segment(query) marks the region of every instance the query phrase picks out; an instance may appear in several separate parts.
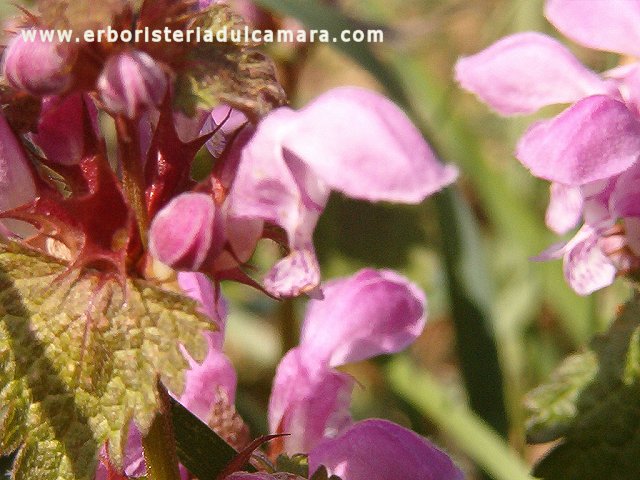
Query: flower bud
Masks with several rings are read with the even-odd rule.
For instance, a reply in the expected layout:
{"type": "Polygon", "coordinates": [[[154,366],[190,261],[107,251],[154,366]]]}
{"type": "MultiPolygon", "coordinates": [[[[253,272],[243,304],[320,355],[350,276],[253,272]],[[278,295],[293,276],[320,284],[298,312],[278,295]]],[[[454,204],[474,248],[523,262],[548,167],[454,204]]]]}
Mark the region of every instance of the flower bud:
{"type": "MultiPolygon", "coordinates": [[[[4,117],[0,114],[0,212],[6,211],[22,205],[34,199],[37,195],[36,188],[29,166],[28,161],[18,140],[14,135],[4,117]]],[[[8,231],[21,235],[25,235],[33,230],[21,222],[10,220],[3,220],[0,226],[0,232],[6,236],[8,231]]]]}
{"type": "Polygon", "coordinates": [[[131,119],[135,119],[145,110],[159,106],[163,99],[168,86],[167,78],[163,69],[154,59],[144,52],[134,50],[115,55],[107,61],[99,78],[97,86],[106,109],[115,114],[123,115],[131,119]]]}
{"type": "Polygon", "coordinates": [[[212,199],[209,195],[198,193],[184,193],[175,198],[156,215],[151,226],[149,247],[151,255],[163,263],[179,270],[186,270],[197,271],[210,253],[212,248],[219,248],[216,236],[215,227],[216,208],[212,199]]]}
{"type": "MultiPolygon", "coordinates": [[[[51,95],[62,93],[70,86],[72,80],[71,71],[72,67],[73,51],[70,45],[53,42],[43,41],[39,35],[33,35],[33,41],[26,40],[24,34],[17,34],[9,43],[5,50],[2,72],[12,86],[36,96],[51,95]]],[[[38,33],[38,30],[32,30],[31,33],[38,33]]]]}
{"type": "Polygon", "coordinates": [[[89,131],[99,132],[97,110],[91,99],[81,94],[75,94],[64,98],[60,97],[48,97],[43,101],[41,114],[38,125],[38,132],[32,135],[33,141],[42,149],[48,160],[54,163],[65,165],[75,165],[81,161],[85,152],[85,141],[86,129],[85,122],[92,122],[89,131]],[[88,115],[83,112],[86,107],[88,115]]]}

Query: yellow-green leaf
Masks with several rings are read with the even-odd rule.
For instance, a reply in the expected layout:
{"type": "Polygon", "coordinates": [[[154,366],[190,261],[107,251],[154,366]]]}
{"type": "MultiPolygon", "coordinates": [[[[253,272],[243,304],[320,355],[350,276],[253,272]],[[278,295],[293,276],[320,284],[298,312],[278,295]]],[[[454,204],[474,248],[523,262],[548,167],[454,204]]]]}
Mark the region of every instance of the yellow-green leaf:
{"type": "Polygon", "coordinates": [[[206,318],[197,312],[197,303],[181,295],[163,290],[147,282],[127,279],[125,292],[116,280],[104,278],[93,272],[69,271],[59,262],[11,243],[0,243],[0,455],[20,448],[14,467],[14,480],[92,480],[99,448],[108,440],[110,453],[116,463],[121,461],[123,441],[132,418],[143,433],[149,428],[158,406],[156,381],[159,377],[171,392],[179,394],[183,387],[183,371],[188,367],[181,350],[181,344],[197,360],[203,360],[207,346],[201,331],[212,328],[206,318]]]}

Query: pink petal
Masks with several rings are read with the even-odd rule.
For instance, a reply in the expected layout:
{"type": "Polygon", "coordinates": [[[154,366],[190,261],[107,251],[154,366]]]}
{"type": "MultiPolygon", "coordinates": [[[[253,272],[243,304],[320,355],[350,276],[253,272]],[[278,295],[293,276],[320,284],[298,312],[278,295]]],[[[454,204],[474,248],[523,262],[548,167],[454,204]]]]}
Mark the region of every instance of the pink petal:
{"type": "MultiPolygon", "coordinates": [[[[23,39],[23,35],[20,31],[9,43],[4,52],[2,68],[2,73],[10,83],[16,88],[37,96],[58,94],[64,92],[70,85],[72,81],[71,68],[75,53],[70,45],[54,42],[42,41],[39,35],[35,35],[35,41],[27,41],[23,39]]],[[[33,32],[39,32],[34,28],[33,32]]]]}
{"type": "Polygon", "coordinates": [[[425,325],[425,296],[419,288],[397,273],[387,270],[380,271],[365,269],[350,277],[329,282],[323,286],[324,300],[310,300],[303,327],[300,346],[308,357],[320,362],[324,362],[333,367],[387,353],[397,352],[405,348],[419,336],[425,325]]]}
{"type": "MultiPolygon", "coordinates": [[[[4,117],[0,113],[0,212],[20,206],[34,199],[37,194],[36,188],[29,165],[29,161],[26,156],[22,147],[4,117]]],[[[24,233],[33,231],[23,223],[11,220],[1,220],[5,228],[16,233],[24,233]]]]}
{"type": "Polygon", "coordinates": [[[163,99],[168,86],[167,75],[161,66],[151,57],[147,53],[135,50],[120,53],[109,58],[105,65],[97,83],[98,90],[101,98],[107,110],[114,114],[123,115],[131,119],[135,119],[146,110],[159,106],[163,99]]]}
{"type": "Polygon", "coordinates": [[[578,187],[571,187],[556,183],[552,183],[550,187],[550,199],[546,214],[545,220],[548,227],[555,232],[559,234],[564,234],[576,226],[582,216],[583,201],[582,190],[578,187]]]}
{"type": "Polygon", "coordinates": [[[387,480],[410,479],[433,480],[463,480],[464,476],[447,455],[423,438],[411,431],[393,423],[383,420],[374,419],[358,422],[334,439],[327,439],[309,453],[309,473],[313,473],[322,465],[326,466],[329,473],[347,480],[387,480]]]}
{"type": "Polygon", "coordinates": [[[640,113],[640,64],[636,62],[629,64],[625,64],[614,68],[604,73],[605,76],[611,79],[615,84],[621,97],[629,109],[635,113],[636,115],[640,113]]]}
{"type": "Polygon", "coordinates": [[[351,197],[373,201],[390,201],[408,203],[416,203],[453,182],[457,176],[457,169],[440,163],[422,136],[401,109],[381,95],[364,89],[353,87],[341,87],[329,91],[298,112],[291,115],[288,126],[282,137],[281,146],[292,153],[308,166],[319,178],[333,189],[338,190],[351,197]]]}
{"type": "Polygon", "coordinates": [[[640,165],[637,164],[620,175],[616,181],[609,198],[609,210],[614,218],[631,217],[640,217],[640,165]]]}
{"type": "Polygon", "coordinates": [[[609,92],[606,84],[593,72],[582,65],[566,47],[550,37],[539,33],[525,32],[505,37],[476,55],[460,59],[456,65],[455,76],[462,87],[476,94],[483,101],[502,114],[507,115],[532,113],[547,105],[562,103],[572,103],[586,96],[609,92]]]}
{"type": "Polygon", "coordinates": [[[149,235],[149,250],[152,256],[173,268],[194,271],[200,267],[209,253],[213,243],[215,214],[216,210],[213,200],[209,195],[198,193],[184,193],[175,198],[158,213],[152,223],[149,235]]]}
{"type": "Polygon", "coordinates": [[[567,247],[567,252],[564,257],[563,268],[566,280],[576,293],[580,295],[587,295],[612,284],[616,275],[616,268],[612,262],[603,252],[599,245],[599,234],[591,227],[585,225],[567,247]]]}
{"type": "Polygon", "coordinates": [[[222,395],[232,406],[235,400],[237,380],[235,369],[229,360],[219,349],[217,340],[213,334],[208,333],[207,337],[209,345],[209,349],[206,357],[202,364],[198,364],[185,353],[191,367],[185,372],[185,388],[179,400],[185,407],[204,422],[208,424],[213,407],[222,395]]]}
{"type": "Polygon", "coordinates": [[[305,351],[299,347],[287,353],[277,368],[269,404],[269,421],[270,431],[274,433],[289,433],[284,439],[284,449],[288,454],[306,453],[326,435],[336,434],[340,430],[350,424],[349,407],[354,380],[349,376],[323,367],[314,362],[307,362],[305,351]]]}
{"type": "Polygon", "coordinates": [[[571,186],[577,186],[616,175],[634,164],[640,154],[640,123],[622,103],[607,96],[592,96],[580,101],[555,118],[535,124],[519,141],[516,157],[536,176],[571,186]]]}
{"type": "Polygon", "coordinates": [[[591,48],[634,56],[640,56],[640,2],[636,0],[547,0],[545,7],[545,16],[559,30],[570,38],[583,45],[591,48]]]}
{"type": "Polygon", "coordinates": [[[236,258],[243,263],[249,260],[254,251],[257,244],[262,235],[264,228],[264,222],[260,219],[240,218],[227,216],[225,220],[225,236],[236,258]]]}
{"type": "Polygon", "coordinates": [[[231,215],[238,217],[259,218],[279,225],[287,231],[291,243],[296,243],[295,237],[302,224],[306,225],[305,233],[314,230],[307,219],[309,210],[321,211],[326,203],[330,191],[316,182],[313,186],[313,177],[309,170],[296,159],[289,157],[287,161],[281,147],[282,136],[295,117],[295,112],[285,108],[280,108],[270,114],[261,122],[252,138],[248,142],[242,152],[242,156],[229,197],[231,215]]]}
{"type": "MultiPolygon", "coordinates": [[[[124,450],[123,466],[124,472],[127,476],[136,477],[141,477],[146,475],[146,466],[143,454],[142,440],[140,432],[133,422],[129,422],[128,435],[126,444],[124,450]]],[[[94,480],[110,480],[112,476],[103,462],[108,462],[109,458],[106,446],[103,446],[99,454],[100,458],[96,470],[94,480]]]]}
{"type": "Polygon", "coordinates": [[[312,245],[309,242],[306,246],[298,247],[284,258],[276,263],[265,277],[264,282],[265,289],[271,294],[278,298],[296,297],[304,293],[309,293],[316,289],[320,282],[320,268],[312,245]]]}
{"type": "Polygon", "coordinates": [[[179,272],[177,278],[180,287],[186,295],[195,300],[200,304],[200,311],[206,315],[216,324],[218,331],[211,334],[214,338],[219,338],[214,345],[221,350],[225,331],[227,309],[227,305],[225,299],[220,294],[216,295],[212,282],[205,274],[197,272],[179,272]]]}
{"type": "Polygon", "coordinates": [[[203,135],[216,131],[212,138],[205,144],[214,158],[219,158],[227,146],[228,142],[238,130],[248,122],[246,115],[240,111],[226,105],[220,105],[212,110],[206,119],[200,133],[203,135]]]}
{"type": "Polygon", "coordinates": [[[140,432],[133,422],[132,422],[129,429],[127,443],[125,448],[123,461],[125,474],[134,477],[140,477],[146,475],[146,465],[143,454],[142,437],[140,432]]]}

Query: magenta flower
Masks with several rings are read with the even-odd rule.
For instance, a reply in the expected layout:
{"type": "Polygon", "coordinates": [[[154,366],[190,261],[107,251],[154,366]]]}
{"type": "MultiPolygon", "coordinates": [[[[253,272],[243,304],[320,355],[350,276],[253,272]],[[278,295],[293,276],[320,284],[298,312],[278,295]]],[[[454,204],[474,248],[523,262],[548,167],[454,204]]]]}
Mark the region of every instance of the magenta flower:
{"type": "Polygon", "coordinates": [[[168,85],[167,74],[159,64],[150,56],[144,52],[136,50],[132,50],[110,57],[106,63],[97,83],[97,87],[106,110],[114,114],[123,115],[131,119],[137,118],[139,114],[150,108],[158,107],[164,98],[168,85]]]}
{"type": "MultiPolygon", "coordinates": [[[[635,253],[627,248],[638,243],[628,226],[638,214],[626,206],[634,202],[637,189],[631,188],[626,178],[633,177],[640,151],[639,83],[640,65],[636,63],[599,75],[585,67],[559,42],[542,34],[527,32],[506,37],[478,54],[460,60],[456,67],[456,76],[461,85],[504,115],[526,114],[550,104],[573,103],[569,108],[554,118],[534,124],[519,141],[516,156],[534,175],[552,182],[551,199],[546,218],[549,227],[559,233],[564,233],[576,226],[582,216],[584,225],[572,241],[544,253],[540,258],[564,257],[565,277],[576,292],[584,295],[610,284],[617,274],[625,273],[638,262],[633,259],[635,253]],[[622,231],[613,228],[618,223],[622,231]]],[[[618,2],[615,9],[605,2],[566,0],[548,0],[545,11],[548,20],[570,38],[591,48],[636,56],[639,48],[633,38],[640,37],[640,9],[637,2],[618,2]]]]}
{"type": "Polygon", "coordinates": [[[283,441],[284,450],[291,454],[310,451],[326,434],[334,434],[351,424],[349,412],[350,396],[354,381],[351,377],[336,370],[339,366],[387,353],[397,352],[407,347],[421,333],[425,323],[424,308],[426,300],[419,289],[392,271],[378,271],[366,269],[349,278],[331,281],[323,285],[324,300],[310,300],[302,329],[300,345],[286,354],[277,370],[269,406],[269,424],[272,432],[290,434],[283,441]]]}
{"type": "Polygon", "coordinates": [[[211,419],[212,409],[215,404],[222,402],[232,406],[235,401],[237,375],[230,361],[222,351],[226,317],[226,305],[221,297],[216,294],[210,280],[204,274],[183,272],[178,275],[179,285],[186,294],[200,303],[202,312],[211,318],[218,328],[218,332],[206,332],[209,349],[205,360],[200,364],[188,357],[190,367],[185,376],[185,388],[179,399],[182,404],[205,423],[209,423],[211,419]]]}
{"type": "MultiPolygon", "coordinates": [[[[214,111],[203,132],[222,126],[208,145],[215,157],[226,149],[225,157],[214,173],[209,191],[216,198],[215,207],[221,213],[218,233],[211,242],[199,220],[175,204],[168,205],[165,212],[158,215],[164,226],[151,229],[152,252],[160,261],[173,267],[197,269],[213,273],[234,267],[248,259],[262,235],[263,221],[284,229],[290,253],[273,267],[264,280],[264,288],[275,297],[295,296],[314,291],[320,283],[320,273],[312,242],[313,231],[333,189],[354,198],[375,201],[417,203],[455,180],[458,171],[453,167],[442,165],[414,126],[399,108],[382,96],[359,88],[344,87],[329,91],[298,112],[285,107],[272,111],[253,129],[243,116],[223,108],[214,111]],[[196,247],[195,258],[208,260],[187,265],[181,261],[185,251],[191,252],[196,247]],[[185,240],[182,231],[201,232],[202,238],[185,240]],[[221,249],[220,245],[231,246],[232,258],[228,249],[221,249]],[[173,221],[177,228],[169,227],[173,221]]],[[[199,210],[198,219],[212,217],[199,210]]],[[[196,204],[195,196],[188,203],[196,204]]]]}
{"type": "Polygon", "coordinates": [[[411,431],[391,422],[378,419],[369,419],[354,424],[334,438],[324,440],[309,453],[309,471],[313,472],[323,464],[329,473],[338,476],[344,480],[367,480],[374,479],[384,480],[407,479],[450,480],[463,480],[464,476],[447,455],[435,447],[422,437],[411,431]]]}
{"type": "Polygon", "coordinates": [[[313,230],[332,190],[337,190],[353,198],[374,201],[390,201],[406,203],[416,203],[454,181],[457,175],[456,168],[441,165],[420,134],[401,110],[383,96],[359,88],[343,87],[326,93],[298,112],[283,107],[268,115],[258,126],[254,134],[243,149],[236,177],[230,193],[230,211],[237,217],[259,218],[282,227],[286,233],[291,253],[272,268],[265,280],[265,288],[275,296],[293,296],[313,290],[320,282],[319,270],[312,243],[313,230]]]}
{"type": "Polygon", "coordinates": [[[61,94],[70,87],[72,82],[71,70],[72,60],[75,53],[69,44],[61,44],[54,42],[42,41],[38,35],[34,36],[34,41],[24,41],[22,34],[17,34],[11,40],[4,51],[2,73],[12,86],[36,96],[61,94]]]}
{"type": "Polygon", "coordinates": [[[300,345],[287,353],[278,367],[269,406],[270,431],[290,434],[282,439],[282,449],[289,454],[308,452],[311,474],[321,465],[345,480],[412,478],[455,479],[462,478],[462,474],[446,455],[412,432],[392,423],[380,420],[370,420],[353,423],[349,413],[350,398],[355,379],[334,369],[345,364],[404,349],[422,332],[425,322],[424,310],[425,298],[418,288],[394,272],[365,269],[349,278],[328,282],[324,288],[324,300],[310,300],[303,327],[300,345]]]}
{"type": "Polygon", "coordinates": [[[154,257],[159,259],[175,268],[196,271],[201,267],[206,258],[211,252],[214,239],[214,229],[216,217],[216,207],[211,196],[199,193],[185,193],[173,199],[156,217],[150,231],[150,252],[154,257]]]}

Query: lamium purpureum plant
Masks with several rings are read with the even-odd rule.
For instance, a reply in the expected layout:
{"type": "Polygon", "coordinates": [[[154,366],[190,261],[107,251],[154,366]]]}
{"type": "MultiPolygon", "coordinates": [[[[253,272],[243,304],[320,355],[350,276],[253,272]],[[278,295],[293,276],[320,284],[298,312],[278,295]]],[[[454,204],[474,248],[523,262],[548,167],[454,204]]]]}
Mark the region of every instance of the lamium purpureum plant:
{"type": "Polygon", "coordinates": [[[455,74],[459,83],[504,116],[528,114],[548,105],[571,104],[553,119],[535,122],[521,138],[516,149],[516,157],[536,176],[551,182],[546,224],[556,233],[565,234],[580,226],[571,239],[554,246],[539,256],[541,260],[563,258],[565,279],[578,294],[587,295],[612,284],[618,275],[631,280],[636,291],[634,299],[618,310],[618,317],[607,333],[594,340],[592,351],[569,357],[548,383],[531,392],[526,402],[531,414],[527,425],[529,441],[539,443],[562,439],[539,464],[534,473],[544,479],[638,478],[640,471],[636,460],[638,453],[637,439],[640,378],[638,374],[640,322],[636,283],[640,266],[640,115],[639,79],[640,2],[636,0],[591,1],[571,0],[546,0],[545,15],[549,22],[570,39],[585,47],[621,55],[620,66],[599,74],[584,66],[565,45],[550,36],[534,32],[522,32],[503,38],[479,53],[459,60],[455,74]]]}
{"type": "Polygon", "coordinates": [[[459,479],[462,474],[445,454],[411,431],[381,419],[352,423],[346,410],[353,379],[335,370],[338,365],[405,348],[423,330],[425,300],[418,288],[393,272],[368,270],[322,286],[311,234],[333,189],[356,199],[416,203],[454,181],[457,171],[441,164],[403,111],[379,94],[349,86],[327,92],[299,111],[289,108],[270,61],[252,45],[231,43],[46,42],[36,34],[44,29],[66,28],[77,34],[88,30],[144,28],[176,30],[242,28],[243,20],[221,3],[168,0],[110,0],[105,2],[40,0],[33,11],[24,10],[2,55],[0,138],[0,455],[16,453],[12,473],[14,479],[201,479],[209,465],[193,463],[190,453],[176,447],[171,411],[177,405],[227,442],[221,449],[237,448],[215,478],[340,478],[348,480],[406,478],[459,479]],[[277,298],[307,294],[312,297],[300,346],[289,353],[277,371],[269,415],[273,437],[268,453],[251,455],[266,439],[255,440],[234,408],[235,370],[221,351],[227,305],[219,292],[221,281],[240,281],[277,298]],[[288,252],[261,281],[246,273],[253,251],[262,238],[276,239],[288,252]],[[213,166],[201,179],[192,178],[195,157],[206,144],[213,166]],[[117,154],[109,157],[102,127],[108,119],[115,125],[117,154]],[[36,32],[32,42],[21,33],[36,32]]]}

